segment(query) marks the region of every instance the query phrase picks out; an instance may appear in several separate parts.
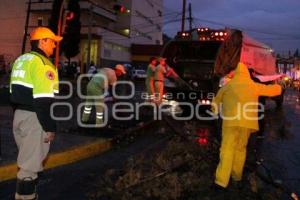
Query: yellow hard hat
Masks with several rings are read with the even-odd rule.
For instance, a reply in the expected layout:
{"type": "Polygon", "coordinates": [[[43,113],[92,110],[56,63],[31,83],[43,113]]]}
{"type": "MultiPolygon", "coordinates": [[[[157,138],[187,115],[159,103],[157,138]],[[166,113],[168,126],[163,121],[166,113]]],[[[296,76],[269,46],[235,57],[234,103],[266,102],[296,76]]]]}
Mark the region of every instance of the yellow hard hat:
{"type": "Polygon", "coordinates": [[[57,42],[61,41],[63,38],[63,37],[55,35],[49,28],[43,27],[38,27],[34,29],[30,34],[30,40],[33,40],[48,39],[46,38],[51,39],[57,42]]]}

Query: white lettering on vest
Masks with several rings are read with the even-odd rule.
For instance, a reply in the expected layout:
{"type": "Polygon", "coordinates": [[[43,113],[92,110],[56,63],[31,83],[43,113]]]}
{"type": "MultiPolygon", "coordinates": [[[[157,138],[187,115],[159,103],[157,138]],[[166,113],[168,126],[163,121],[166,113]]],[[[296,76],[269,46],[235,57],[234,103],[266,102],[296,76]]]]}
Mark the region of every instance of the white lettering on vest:
{"type": "Polygon", "coordinates": [[[24,70],[14,70],[12,74],[12,77],[17,77],[24,78],[25,76],[26,71],[24,70]]]}

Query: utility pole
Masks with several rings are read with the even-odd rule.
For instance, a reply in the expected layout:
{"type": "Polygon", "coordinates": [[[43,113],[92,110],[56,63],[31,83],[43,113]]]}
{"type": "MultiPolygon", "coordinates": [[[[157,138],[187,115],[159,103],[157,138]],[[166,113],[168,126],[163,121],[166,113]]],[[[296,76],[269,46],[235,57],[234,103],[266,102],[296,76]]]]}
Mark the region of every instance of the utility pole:
{"type": "Polygon", "coordinates": [[[182,21],[181,32],[184,32],[185,28],[185,16],[186,4],[186,0],[183,0],[182,13],[182,21]]]}
{"type": "Polygon", "coordinates": [[[93,6],[91,3],[89,10],[89,19],[88,34],[88,44],[87,53],[87,57],[86,72],[87,72],[90,66],[90,62],[91,48],[92,32],[93,18],[92,13],[93,15],[92,11],[93,13],[93,6]]]}
{"type": "Polygon", "coordinates": [[[189,14],[189,30],[192,31],[192,22],[193,18],[192,20],[192,14],[191,3],[189,3],[189,8],[188,6],[189,14]]]}
{"type": "Polygon", "coordinates": [[[28,1],[27,12],[25,24],[23,36],[22,49],[22,55],[25,51],[27,37],[28,27],[29,19],[31,8],[31,0],[28,1]]]}

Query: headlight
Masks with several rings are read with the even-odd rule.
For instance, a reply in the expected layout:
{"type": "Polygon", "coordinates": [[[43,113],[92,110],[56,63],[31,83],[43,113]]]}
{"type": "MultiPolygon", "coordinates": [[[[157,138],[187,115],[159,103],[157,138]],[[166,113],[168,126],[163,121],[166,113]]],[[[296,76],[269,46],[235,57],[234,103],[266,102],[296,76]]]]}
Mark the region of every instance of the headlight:
{"type": "Polygon", "coordinates": [[[210,100],[206,100],[202,99],[201,101],[199,98],[198,103],[198,104],[205,105],[210,105],[211,103],[211,101],[210,100]]]}

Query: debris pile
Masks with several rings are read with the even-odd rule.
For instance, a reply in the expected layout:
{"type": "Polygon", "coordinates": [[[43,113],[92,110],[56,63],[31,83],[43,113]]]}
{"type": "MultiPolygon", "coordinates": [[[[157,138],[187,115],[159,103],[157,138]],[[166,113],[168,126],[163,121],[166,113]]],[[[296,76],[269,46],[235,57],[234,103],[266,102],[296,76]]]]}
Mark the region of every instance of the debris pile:
{"type": "MultiPolygon", "coordinates": [[[[136,157],[129,158],[123,169],[110,169],[97,181],[97,185],[93,185],[87,193],[87,198],[93,200],[115,200],[119,199],[126,200],[143,200],[147,199],[168,200],[178,199],[209,200],[212,192],[211,187],[213,183],[215,170],[218,162],[219,145],[215,138],[208,138],[208,143],[204,144],[199,143],[197,139],[193,136],[193,131],[188,131],[189,127],[184,128],[190,133],[188,137],[184,138],[181,136],[171,136],[167,143],[159,148],[154,148],[149,153],[142,152],[136,157]]],[[[250,177],[249,172],[242,188],[231,186],[228,189],[229,199],[260,199],[259,196],[268,199],[277,200],[276,195],[271,195],[259,194],[257,186],[261,184],[252,172],[250,177]]]]}

